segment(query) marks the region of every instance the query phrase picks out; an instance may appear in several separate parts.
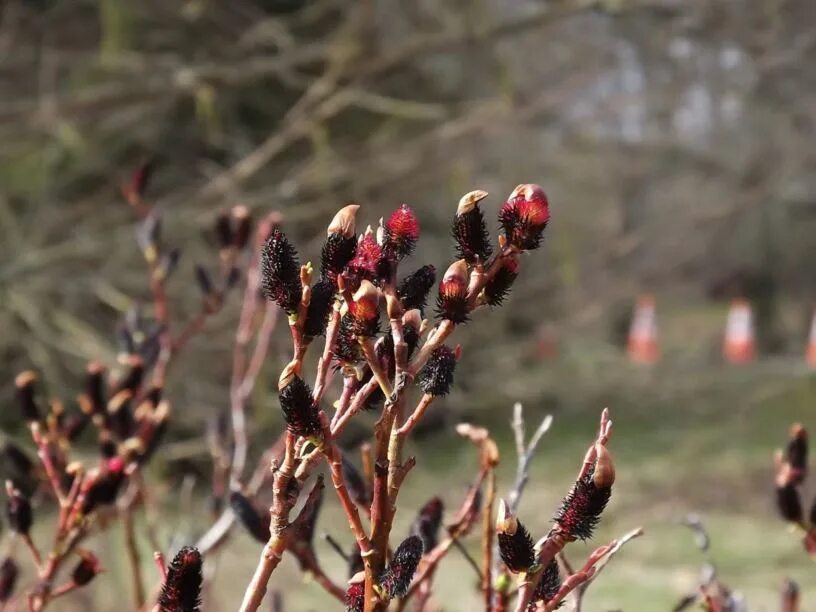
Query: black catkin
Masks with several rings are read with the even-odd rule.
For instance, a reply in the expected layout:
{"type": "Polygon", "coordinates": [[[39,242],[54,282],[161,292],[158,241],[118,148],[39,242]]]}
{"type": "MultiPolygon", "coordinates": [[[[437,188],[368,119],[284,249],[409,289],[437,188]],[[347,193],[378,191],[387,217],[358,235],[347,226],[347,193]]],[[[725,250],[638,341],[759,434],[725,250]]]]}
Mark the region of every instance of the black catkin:
{"type": "Polygon", "coordinates": [[[435,396],[443,396],[448,394],[452,385],[454,373],[457,361],[455,352],[447,346],[443,345],[433,350],[427,364],[420,374],[419,381],[422,390],[426,393],[435,396]]]}
{"type": "Polygon", "coordinates": [[[38,407],[35,396],[35,384],[37,377],[35,373],[30,371],[24,371],[15,378],[15,383],[17,394],[17,398],[21,413],[24,419],[29,423],[39,421],[40,416],[38,407]]]}
{"type": "Polygon", "coordinates": [[[9,483],[7,483],[7,493],[8,497],[6,505],[6,515],[10,529],[14,532],[23,535],[28,535],[33,523],[33,513],[31,504],[28,498],[15,488],[9,483]]]}
{"type": "Polygon", "coordinates": [[[423,314],[427,303],[428,295],[430,291],[436,283],[436,272],[434,266],[430,265],[424,265],[408,276],[402,279],[397,288],[397,295],[401,301],[403,306],[407,310],[418,309],[423,314]]]}
{"type": "Polygon", "coordinates": [[[411,528],[411,533],[420,537],[422,541],[424,551],[430,551],[435,548],[438,542],[439,529],[442,521],[444,506],[442,500],[438,497],[433,497],[421,508],[411,528]]]}
{"type": "Polygon", "coordinates": [[[265,544],[270,538],[269,517],[262,516],[250,499],[238,491],[232,491],[229,500],[231,508],[242,525],[254,539],[260,543],[265,544]]]}
{"type": "Polygon", "coordinates": [[[158,604],[161,612],[199,612],[201,604],[200,594],[202,582],[202,556],[195,547],[185,546],[178,552],[169,566],[166,579],[159,597],[158,604]]]}
{"type": "Polygon", "coordinates": [[[333,307],[335,288],[332,282],[324,279],[317,282],[311,289],[311,298],[307,309],[303,332],[305,337],[315,337],[325,335],[329,317],[333,307]]]}
{"type": "Polygon", "coordinates": [[[501,559],[510,571],[516,573],[528,570],[535,562],[534,544],[531,535],[521,522],[516,521],[515,529],[512,534],[500,531],[497,532],[497,538],[501,559]]]}
{"type": "Polygon", "coordinates": [[[776,497],[777,507],[783,519],[793,523],[800,523],[803,519],[803,510],[800,496],[798,491],[793,484],[790,483],[776,488],[776,497]]]}
{"type": "Polygon", "coordinates": [[[389,565],[380,580],[381,586],[389,598],[403,597],[407,592],[423,553],[423,547],[422,540],[419,536],[413,535],[404,540],[396,549],[389,565]]]}
{"type": "MultiPolygon", "coordinates": [[[[536,604],[541,601],[548,602],[556,596],[561,587],[562,582],[557,560],[552,559],[543,571],[540,581],[533,594],[531,602],[527,610],[532,611],[536,609],[536,604]]],[[[555,608],[560,608],[563,604],[562,600],[555,608]]]]}
{"type": "Polygon", "coordinates": [[[590,539],[611,496],[611,487],[597,487],[594,482],[591,473],[576,482],[572,489],[563,501],[554,518],[561,530],[572,538],[583,540],[590,539]]]}
{"type": "Polygon", "coordinates": [[[279,391],[279,400],[288,429],[295,435],[307,437],[319,435],[321,428],[317,408],[314,404],[310,387],[300,376],[293,376],[289,382],[279,391]]]}
{"type": "Polygon", "coordinates": [[[15,561],[10,557],[5,557],[0,565],[0,604],[5,604],[12,596],[16,585],[19,574],[19,569],[15,561]]]}
{"type": "Polygon", "coordinates": [[[328,236],[322,248],[321,257],[321,276],[329,280],[334,283],[338,274],[340,274],[354,256],[357,246],[357,241],[354,235],[346,236],[340,233],[333,233],[328,236]]]}
{"type": "Polygon", "coordinates": [[[493,251],[488,230],[481,209],[475,204],[471,209],[456,215],[450,232],[455,240],[457,256],[472,264],[478,261],[484,262],[488,260],[493,251]]]}
{"type": "Polygon", "coordinates": [[[261,255],[261,288],[264,296],[278,304],[287,314],[292,315],[296,313],[300,303],[302,291],[300,277],[300,268],[295,250],[286,237],[279,229],[275,227],[267,239],[263,247],[261,255]]]}
{"type": "Polygon", "coordinates": [[[485,286],[484,291],[485,302],[491,306],[498,306],[502,305],[510,291],[518,275],[518,261],[514,259],[506,259],[493,277],[488,282],[485,286]]]}
{"type": "Polygon", "coordinates": [[[371,501],[369,490],[362,475],[355,466],[346,456],[344,452],[341,459],[341,468],[344,483],[353,501],[363,507],[368,507],[371,501]]]}

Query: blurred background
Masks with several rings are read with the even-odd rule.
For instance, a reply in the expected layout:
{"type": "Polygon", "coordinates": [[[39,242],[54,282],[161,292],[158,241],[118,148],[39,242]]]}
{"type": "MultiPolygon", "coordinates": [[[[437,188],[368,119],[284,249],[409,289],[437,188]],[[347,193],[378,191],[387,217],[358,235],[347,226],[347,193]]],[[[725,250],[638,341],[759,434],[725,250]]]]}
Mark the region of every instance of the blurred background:
{"type": "MultiPolygon", "coordinates": [[[[403,519],[434,493],[454,508],[476,466],[472,450],[451,432],[461,419],[490,426],[504,447],[502,492],[508,489],[515,464],[509,422],[513,402],[522,401],[532,422],[551,412],[555,424],[543,440],[520,516],[539,535],[577,468],[604,405],[614,412],[618,485],[598,542],[642,524],[648,534],[626,547],[588,592],[587,610],[666,610],[695,586],[702,557],[680,520],[691,510],[701,513],[713,536],[711,554],[724,580],[744,594],[751,610],[775,610],[784,576],[806,579],[812,569],[799,541],[774,514],[771,451],[784,443],[791,420],[813,425],[816,382],[804,358],[816,290],[812,259],[816,254],[816,5],[810,0],[418,0],[230,0],[72,0],[3,0],[0,21],[0,391],[5,406],[12,402],[14,373],[34,367],[54,395],[74,396],[88,359],[116,362],[115,326],[135,304],[150,302],[146,268],[135,238],[133,212],[120,196],[120,185],[145,158],[156,164],[146,197],[162,210],[164,240],[183,254],[168,289],[178,321],[195,317],[201,298],[192,273],[196,264],[216,265],[212,226],[217,212],[240,202],[259,216],[276,209],[303,259],[317,261],[326,225],[337,208],[351,201],[361,203],[362,228],[407,201],[421,218],[422,240],[407,269],[429,262],[443,270],[454,254],[448,230],[459,196],[477,187],[491,193],[483,208],[490,219],[516,183],[538,182],[548,191],[553,215],[543,249],[522,259],[523,273],[503,308],[478,313],[454,338],[464,346],[454,393],[432,408],[431,424],[416,443],[422,461],[406,484],[403,519]],[[721,348],[729,302],[746,297],[753,307],[758,357],[742,367],[723,363],[721,348]],[[648,366],[628,362],[626,347],[633,307],[644,292],[655,296],[660,360],[648,366]]],[[[165,484],[166,532],[194,539],[208,524],[209,459],[204,428],[228,406],[230,357],[239,299],[231,299],[173,368],[167,389],[175,407],[170,440],[153,469],[165,484]],[[175,492],[185,477],[193,493],[182,517],[175,492]]],[[[291,348],[281,325],[251,403],[252,457],[256,459],[281,428],[273,386],[291,348]]],[[[224,552],[216,586],[217,609],[232,609],[254,566],[259,546],[239,532],[224,552]]],[[[115,610],[110,596],[128,585],[119,533],[100,544],[108,575],[72,599],[76,607],[115,610]]],[[[293,610],[317,610],[328,604],[319,586],[303,583],[291,561],[272,578],[293,610]]],[[[468,567],[455,552],[437,579],[443,610],[468,610],[468,567]]],[[[332,499],[321,524],[340,538],[349,538],[332,499]]],[[[3,435],[21,435],[15,409],[0,411],[3,435]]],[[[342,561],[321,548],[326,563],[342,578],[342,561]]],[[[804,582],[805,606],[816,606],[816,589],[804,582]]],[[[575,562],[592,548],[574,545],[575,562]]]]}

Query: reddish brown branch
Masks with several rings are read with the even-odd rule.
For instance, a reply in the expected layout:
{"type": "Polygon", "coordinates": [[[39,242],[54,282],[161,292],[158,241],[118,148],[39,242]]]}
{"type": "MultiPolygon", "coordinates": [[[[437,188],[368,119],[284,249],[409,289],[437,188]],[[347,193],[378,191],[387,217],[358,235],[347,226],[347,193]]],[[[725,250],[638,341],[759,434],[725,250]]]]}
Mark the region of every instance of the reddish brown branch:
{"type": "Polygon", "coordinates": [[[288,432],[286,440],[286,449],[282,464],[272,466],[275,473],[273,484],[273,504],[270,510],[270,538],[263,548],[258,566],[246,591],[240,608],[240,612],[253,612],[258,609],[266,593],[268,581],[272,573],[279,563],[286,548],[288,535],[288,516],[295,501],[288,493],[289,484],[293,476],[295,464],[295,436],[288,432]]]}

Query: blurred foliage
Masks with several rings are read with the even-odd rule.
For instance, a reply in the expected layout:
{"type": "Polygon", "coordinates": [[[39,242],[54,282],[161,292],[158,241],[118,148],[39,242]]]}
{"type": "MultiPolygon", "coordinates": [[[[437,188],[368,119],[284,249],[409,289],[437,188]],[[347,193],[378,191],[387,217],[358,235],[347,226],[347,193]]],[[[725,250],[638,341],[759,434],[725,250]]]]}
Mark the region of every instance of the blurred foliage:
{"type": "MultiPolygon", "coordinates": [[[[74,394],[74,376],[91,357],[112,360],[115,323],[132,304],[148,300],[145,273],[132,233],[132,217],[117,188],[137,162],[154,156],[158,171],[147,195],[164,210],[166,239],[183,250],[182,267],[171,286],[178,324],[194,314],[198,299],[192,278],[192,267],[213,257],[209,228],[216,210],[242,201],[258,213],[278,208],[305,259],[316,258],[322,223],[335,208],[351,199],[364,204],[364,220],[372,223],[401,201],[411,202],[421,216],[424,238],[415,262],[442,265],[451,256],[447,225],[459,194],[478,186],[491,192],[489,212],[516,183],[533,179],[546,186],[556,211],[544,262],[531,260],[510,304],[471,328],[465,348],[479,352],[486,338],[507,340],[502,358],[516,364],[530,356],[514,340],[539,327],[557,325],[562,337],[602,321],[626,322],[626,306],[639,291],[721,300],[742,293],[755,301],[762,347],[782,351],[792,331],[778,324],[778,296],[812,301],[813,279],[807,257],[814,247],[813,152],[813,31],[805,25],[810,6],[805,0],[759,4],[624,0],[619,2],[400,2],[370,0],[352,5],[337,0],[138,3],[116,0],[45,2],[6,1],[0,35],[0,278],[3,363],[8,373],[33,365],[55,389],[74,394]]],[[[237,312],[232,303],[195,342],[171,381],[171,393],[185,405],[184,414],[211,413],[226,402],[230,339],[237,312]]],[[[265,390],[255,399],[258,416],[269,414],[265,390]]],[[[280,351],[269,359],[273,371],[284,357],[280,351]]]]}
{"type": "MultiPolygon", "coordinates": [[[[641,290],[693,300],[745,294],[755,301],[762,345],[769,352],[794,348],[778,321],[778,295],[811,303],[814,288],[809,257],[814,247],[813,152],[814,35],[806,20],[812,9],[806,0],[760,3],[650,0],[535,2],[403,2],[370,0],[352,5],[338,0],[136,3],[117,0],[62,2],[4,2],[0,38],[0,272],[1,355],[7,372],[34,365],[55,388],[73,394],[73,376],[90,357],[113,358],[112,330],[131,303],[148,299],[143,267],[132,236],[132,215],[118,195],[118,186],[134,165],[151,155],[159,168],[148,195],[164,210],[167,239],[183,249],[182,269],[171,286],[180,322],[197,308],[192,266],[213,256],[208,232],[215,210],[242,201],[257,212],[281,209],[287,230],[313,259],[324,218],[350,199],[364,203],[364,218],[371,223],[401,201],[411,202],[420,215],[425,236],[416,262],[442,265],[451,254],[447,225],[459,194],[477,186],[491,191],[490,211],[516,183],[532,179],[545,185],[556,208],[545,261],[530,262],[510,304],[473,331],[477,353],[484,337],[508,339],[503,357],[515,363],[528,357],[513,340],[544,324],[575,332],[601,321],[625,321],[625,305],[641,290]]],[[[236,312],[234,303],[194,342],[185,364],[176,370],[171,389],[191,415],[226,401],[227,353],[236,312]]],[[[260,393],[257,413],[266,415],[267,397],[260,393]]]]}

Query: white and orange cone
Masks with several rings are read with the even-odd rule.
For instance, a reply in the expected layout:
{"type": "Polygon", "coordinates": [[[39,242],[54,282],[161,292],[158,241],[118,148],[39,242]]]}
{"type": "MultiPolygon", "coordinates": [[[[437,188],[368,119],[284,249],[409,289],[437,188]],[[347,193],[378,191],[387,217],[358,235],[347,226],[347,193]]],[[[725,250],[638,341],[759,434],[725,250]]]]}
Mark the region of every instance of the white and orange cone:
{"type": "Polygon", "coordinates": [[[756,356],[755,334],[751,306],[747,300],[740,298],[733,300],[727,320],[723,346],[723,356],[730,364],[744,364],[753,361],[756,356]]]}
{"type": "Polygon", "coordinates": [[[655,301],[653,295],[643,295],[638,299],[631,325],[628,340],[628,352],[630,360],[637,363],[652,364],[658,360],[659,354],[655,305],[655,301]]]}
{"type": "Polygon", "coordinates": [[[812,368],[816,369],[816,312],[814,312],[810,327],[807,347],[806,352],[806,360],[808,365],[812,368]]]}

